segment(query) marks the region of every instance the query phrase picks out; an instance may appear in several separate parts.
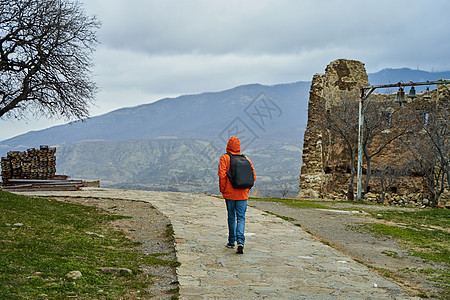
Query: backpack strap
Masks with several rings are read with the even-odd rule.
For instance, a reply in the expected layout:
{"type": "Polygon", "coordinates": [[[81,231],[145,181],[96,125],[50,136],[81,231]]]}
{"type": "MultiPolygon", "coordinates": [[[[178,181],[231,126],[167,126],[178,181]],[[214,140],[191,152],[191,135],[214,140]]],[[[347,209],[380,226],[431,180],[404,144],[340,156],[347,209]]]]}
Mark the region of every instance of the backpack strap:
{"type": "Polygon", "coordinates": [[[228,155],[230,159],[229,168],[227,171],[227,173],[228,177],[233,176],[234,174],[232,175],[231,172],[232,167],[231,169],[231,167],[233,159],[232,159],[234,155],[234,154],[227,152],[226,154],[228,155]]]}
{"type": "Polygon", "coordinates": [[[229,152],[225,153],[228,154],[230,157],[231,159],[231,156],[241,156],[245,157],[245,155],[241,154],[234,154],[229,152]]]}

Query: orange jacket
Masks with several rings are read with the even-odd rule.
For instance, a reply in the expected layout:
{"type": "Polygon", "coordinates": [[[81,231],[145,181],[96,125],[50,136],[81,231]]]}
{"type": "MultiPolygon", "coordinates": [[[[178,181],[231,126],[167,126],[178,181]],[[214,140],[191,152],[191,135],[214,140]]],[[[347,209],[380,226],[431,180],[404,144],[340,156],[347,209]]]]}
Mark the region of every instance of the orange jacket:
{"type": "MultiPolygon", "coordinates": [[[[250,189],[234,189],[227,175],[230,165],[230,159],[229,155],[225,154],[220,157],[218,172],[219,180],[219,187],[220,191],[225,199],[232,200],[244,200],[248,199],[248,194],[250,189]]],[[[233,154],[240,154],[240,142],[239,138],[235,137],[230,137],[228,142],[226,151],[233,154]]],[[[251,161],[247,158],[251,165],[253,170],[254,180],[256,180],[255,170],[251,161]]]]}

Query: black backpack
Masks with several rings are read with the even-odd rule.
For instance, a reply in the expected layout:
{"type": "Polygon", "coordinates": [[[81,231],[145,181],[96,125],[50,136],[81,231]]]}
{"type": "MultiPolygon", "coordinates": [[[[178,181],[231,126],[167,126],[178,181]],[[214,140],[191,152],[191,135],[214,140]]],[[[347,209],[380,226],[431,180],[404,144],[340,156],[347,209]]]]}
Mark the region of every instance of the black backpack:
{"type": "Polygon", "coordinates": [[[250,163],[246,157],[241,154],[237,154],[227,153],[230,157],[230,167],[227,173],[227,175],[234,189],[250,189],[254,184],[254,176],[253,169],[250,163]]]}

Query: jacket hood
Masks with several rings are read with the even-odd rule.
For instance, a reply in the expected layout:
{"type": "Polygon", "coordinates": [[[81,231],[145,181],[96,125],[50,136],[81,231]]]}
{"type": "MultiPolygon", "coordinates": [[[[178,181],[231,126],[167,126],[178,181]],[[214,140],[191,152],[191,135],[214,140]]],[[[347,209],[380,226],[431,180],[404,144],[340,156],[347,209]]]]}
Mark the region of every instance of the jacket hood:
{"type": "Polygon", "coordinates": [[[236,153],[240,153],[241,149],[240,148],[240,142],[239,138],[235,137],[230,137],[228,142],[227,145],[226,151],[229,152],[236,153]]]}

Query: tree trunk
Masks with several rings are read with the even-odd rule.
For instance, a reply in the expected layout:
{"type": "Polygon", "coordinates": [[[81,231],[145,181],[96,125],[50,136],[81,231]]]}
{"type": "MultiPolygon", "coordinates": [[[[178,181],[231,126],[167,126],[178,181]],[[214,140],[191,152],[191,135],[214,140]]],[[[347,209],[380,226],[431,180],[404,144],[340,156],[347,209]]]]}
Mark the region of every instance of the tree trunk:
{"type": "Polygon", "coordinates": [[[385,195],[385,191],[383,190],[381,194],[381,201],[380,199],[382,205],[383,203],[384,205],[385,195]]]}
{"type": "Polygon", "coordinates": [[[385,184],[385,182],[383,178],[380,179],[381,195],[381,204],[384,204],[384,201],[386,193],[387,188],[387,184],[385,184]]]}
{"type": "Polygon", "coordinates": [[[353,185],[353,183],[352,183],[350,184],[349,185],[347,195],[347,200],[350,201],[354,201],[354,193],[353,188],[354,190],[353,185]]]}
{"type": "Polygon", "coordinates": [[[434,192],[433,195],[432,207],[436,208],[437,206],[438,208],[439,201],[439,197],[440,195],[436,192],[434,192]]]}
{"type": "Polygon", "coordinates": [[[446,168],[447,180],[447,184],[450,189],[450,168],[448,162],[445,167],[446,168]]]}

